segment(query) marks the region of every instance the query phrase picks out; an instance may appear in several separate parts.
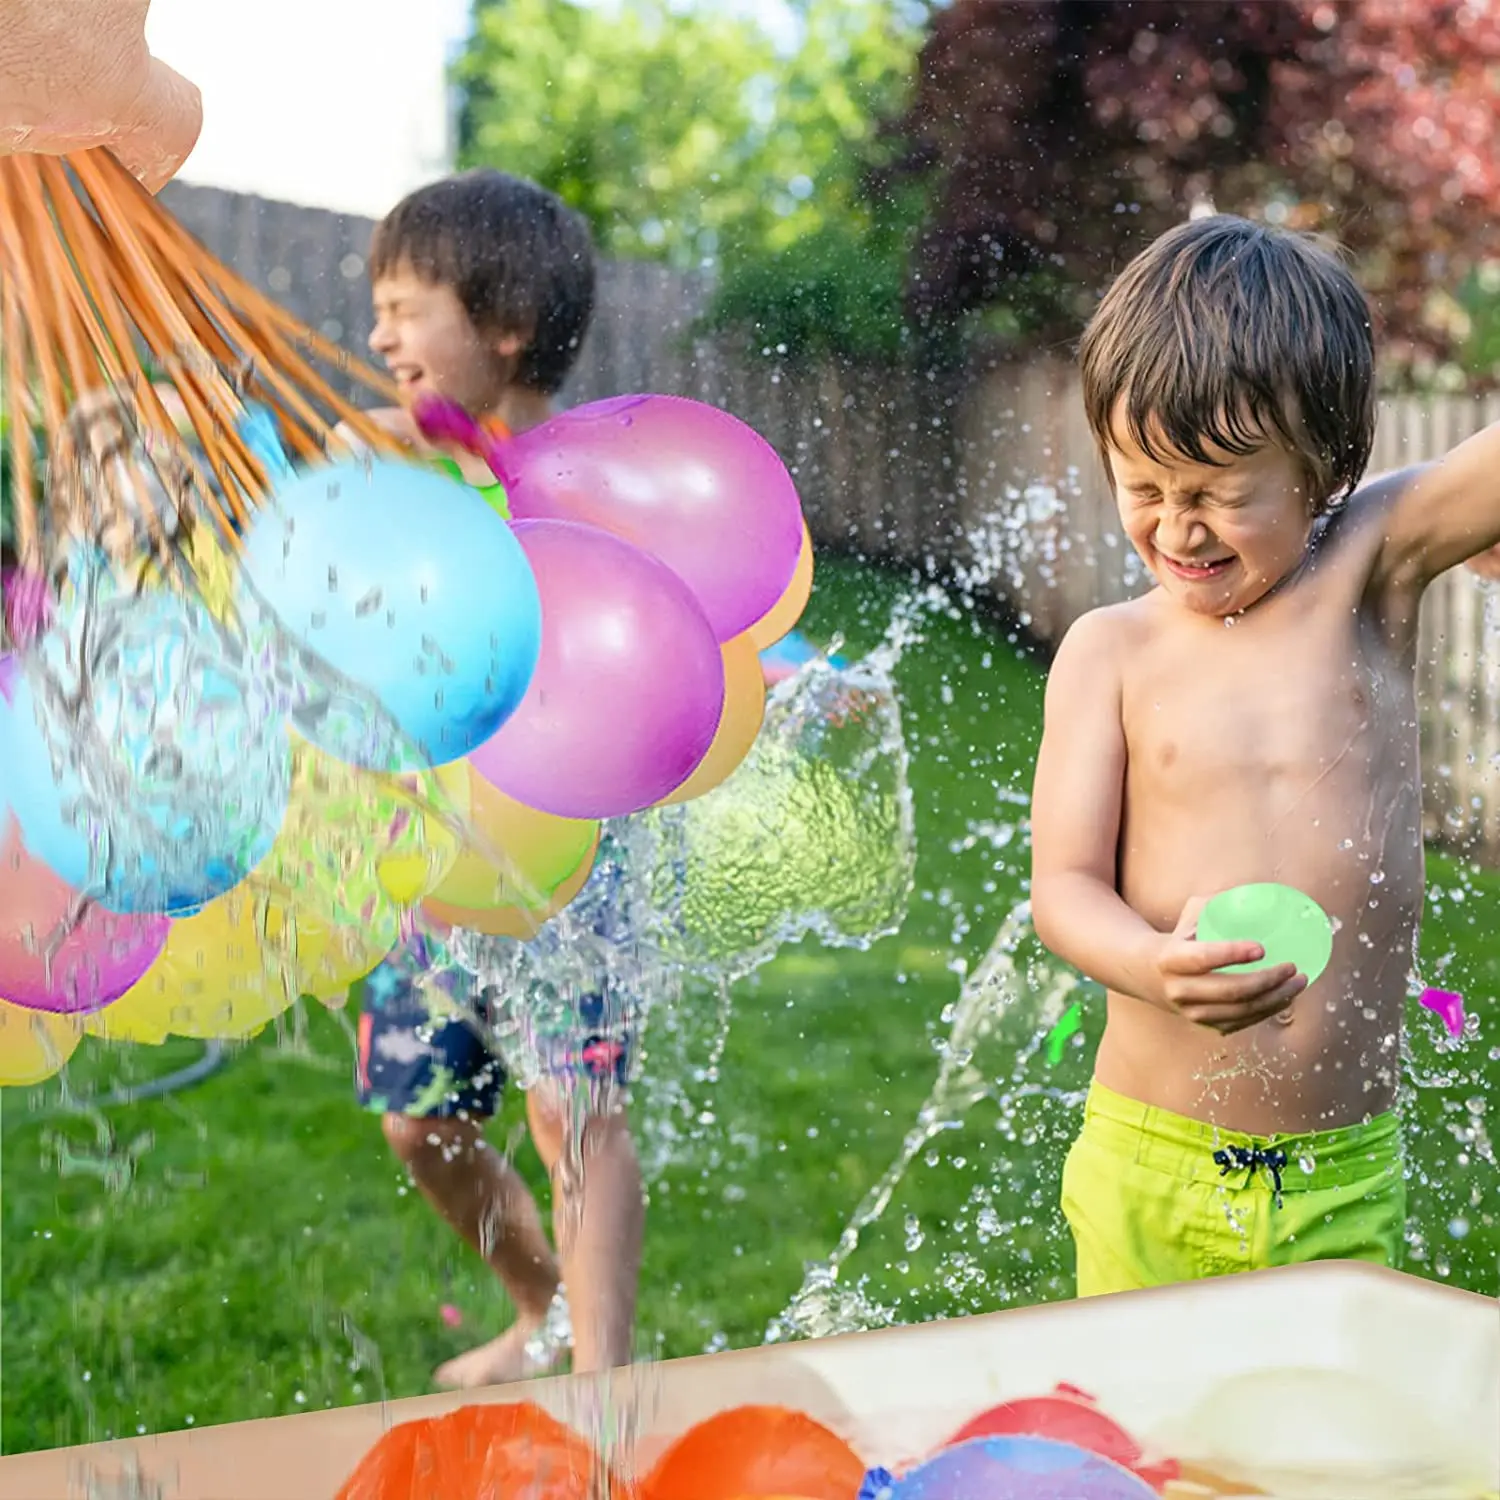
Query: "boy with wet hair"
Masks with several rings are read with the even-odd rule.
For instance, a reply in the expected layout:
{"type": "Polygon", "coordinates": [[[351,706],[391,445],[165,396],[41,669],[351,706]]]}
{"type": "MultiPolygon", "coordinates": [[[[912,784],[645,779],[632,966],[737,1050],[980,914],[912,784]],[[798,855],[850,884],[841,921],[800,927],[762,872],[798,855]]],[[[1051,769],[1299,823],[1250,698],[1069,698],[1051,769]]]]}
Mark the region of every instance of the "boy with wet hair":
{"type": "Polygon", "coordinates": [[[1415,672],[1419,602],[1433,579],[1500,542],[1500,426],[1483,431],[1436,462],[1360,483],[1375,432],[1375,356],[1368,305],[1339,256],[1315,240],[1225,215],[1176,227],[1130,263],[1102,301],[1080,345],[1084,399],[1127,536],[1157,584],[1146,596],[1085,614],[1065,636],[1051,670],[1033,800],[1032,909],[1039,938],[1108,991],[1108,1016],[1080,1134],[1064,1165],[1062,1203],[1076,1243],[1080,1296],[1278,1264],[1342,1257],[1395,1265],[1404,1243],[1405,1187],[1396,1102],[1402,1019],[1415,959],[1424,883],[1415,672]],[[1315,899],[1334,921],[1332,963],[1314,984],[1289,965],[1230,973],[1265,956],[1257,943],[1199,941],[1195,927],[1207,897],[1255,881],[1287,884],[1315,899]]]}
{"type": "MultiPolygon", "coordinates": [[[[576,1372],[629,1363],[644,1215],[641,1177],[623,1108],[631,1039],[620,1023],[630,1008],[608,992],[578,997],[578,1034],[550,1058],[552,1077],[527,1090],[531,1137],[553,1181],[556,1258],[531,1194],[507,1158],[484,1138],[505,1083],[504,1065],[490,1047],[474,983],[442,953],[435,933],[410,936],[364,983],[359,1030],[359,1093],[364,1105],[383,1114],[384,1135],[431,1205],[490,1264],[516,1306],[516,1321],[503,1335],[441,1366],[435,1377],[443,1386],[478,1387],[516,1379],[544,1368],[552,1354],[545,1330],[560,1280],[567,1288],[576,1372]]],[[[408,406],[424,393],[453,399],[477,417],[518,432],[546,420],[581,347],[594,304],[595,264],[586,223],[549,191],[497,171],[480,169],[424,186],[397,205],[374,232],[370,265],[376,324],[369,341],[400,387],[404,406],[375,413],[382,424],[413,448],[446,464],[504,509],[504,495],[484,464],[469,453],[435,454],[419,436],[408,406]]],[[[602,849],[591,885],[619,879],[607,849],[602,849]]]]}

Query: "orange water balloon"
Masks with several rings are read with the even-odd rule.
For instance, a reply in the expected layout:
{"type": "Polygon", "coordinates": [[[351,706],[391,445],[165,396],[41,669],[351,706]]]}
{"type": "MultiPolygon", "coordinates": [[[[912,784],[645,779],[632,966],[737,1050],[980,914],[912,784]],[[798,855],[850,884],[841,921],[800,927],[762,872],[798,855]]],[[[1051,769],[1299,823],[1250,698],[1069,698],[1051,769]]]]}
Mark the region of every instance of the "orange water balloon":
{"type": "Polygon", "coordinates": [[[814,551],[810,533],[804,521],[802,546],[792,578],[781,598],[765,615],[745,632],[758,650],[764,650],[784,638],[798,623],[810,598],[814,579],[814,551]]]}
{"type": "Polygon", "coordinates": [[[782,1407],[749,1405],[723,1411],[691,1428],[665,1452],[643,1485],[643,1500],[740,1500],[744,1497],[798,1496],[805,1500],[852,1500],[859,1493],[867,1468],[845,1441],[806,1414],[782,1407]]]}
{"type": "Polygon", "coordinates": [[[753,746],[765,719],[766,685],[758,648],[748,632],[727,642],[722,648],[726,686],[724,707],[717,732],[705,757],[684,783],[658,805],[670,805],[685,802],[709,792],[724,782],[741,765],[753,746]]]}
{"type": "Polygon", "coordinates": [[[422,1419],[393,1428],[378,1441],[338,1493],[336,1500],[520,1500],[586,1500],[603,1491],[629,1499],[612,1475],[610,1489],[602,1491],[603,1465],[588,1441],[532,1403],[472,1404],[439,1417],[422,1419]]]}

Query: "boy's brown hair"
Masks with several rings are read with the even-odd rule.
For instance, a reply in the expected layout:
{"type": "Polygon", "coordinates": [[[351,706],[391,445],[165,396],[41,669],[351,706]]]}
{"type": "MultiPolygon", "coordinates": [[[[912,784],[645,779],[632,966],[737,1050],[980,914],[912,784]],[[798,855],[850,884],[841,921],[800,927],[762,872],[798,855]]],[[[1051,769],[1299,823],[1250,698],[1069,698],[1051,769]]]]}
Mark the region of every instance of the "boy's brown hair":
{"type": "Polygon", "coordinates": [[[550,397],[561,388],[577,357],[594,308],[596,271],[588,223],[554,194],[528,180],[485,167],[445,178],[408,194],[376,227],[371,246],[370,269],[372,281],[406,268],[431,285],[450,286],[479,330],[518,333],[527,338],[516,378],[519,384],[550,397]]]}
{"type": "Polygon", "coordinates": [[[1221,214],[1186,222],[1163,235],[1131,261],[1108,291],[1085,331],[1079,351],[1086,415],[1107,467],[1116,420],[1143,451],[1159,459],[1170,453],[1201,463],[1210,462],[1207,445],[1241,457],[1277,442],[1303,460],[1315,513],[1353,490],[1369,461],[1375,426],[1375,356],[1369,304],[1337,251],[1316,238],[1221,214]]]}

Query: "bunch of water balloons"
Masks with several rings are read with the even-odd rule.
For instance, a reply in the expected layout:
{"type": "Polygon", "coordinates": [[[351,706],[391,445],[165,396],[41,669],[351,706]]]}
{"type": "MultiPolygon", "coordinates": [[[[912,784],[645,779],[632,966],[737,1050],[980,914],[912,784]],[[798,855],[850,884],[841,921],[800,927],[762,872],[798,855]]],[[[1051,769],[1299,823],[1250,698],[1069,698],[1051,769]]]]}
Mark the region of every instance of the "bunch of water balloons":
{"type": "Polygon", "coordinates": [[[282,458],[277,486],[232,553],[197,530],[195,567],[123,575],[98,549],[78,548],[37,626],[0,663],[0,1085],[38,1082],[65,1063],[82,1030],[125,1040],[252,1035],[303,994],[331,1001],[384,958],[414,916],[482,933],[528,937],[586,884],[604,820],[696,797],[720,784],[748,754],[761,725],[767,692],[758,654],[793,628],[811,589],[811,546],[794,483],[769,444],[727,412],[679,398],[643,394],[583,406],[516,437],[493,435],[444,402],[416,413],[431,439],[481,452],[500,482],[503,504],[421,462],[366,457],[294,471],[282,458]]]}

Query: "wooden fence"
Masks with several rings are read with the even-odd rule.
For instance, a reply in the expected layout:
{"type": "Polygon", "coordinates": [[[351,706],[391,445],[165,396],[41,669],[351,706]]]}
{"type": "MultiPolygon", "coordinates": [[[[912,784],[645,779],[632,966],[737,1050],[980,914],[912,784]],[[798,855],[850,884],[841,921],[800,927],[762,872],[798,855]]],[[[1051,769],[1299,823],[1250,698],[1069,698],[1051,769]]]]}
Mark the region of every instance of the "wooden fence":
{"type": "MultiPolygon", "coordinates": [[[[563,400],[569,403],[642,389],[693,396],[731,410],[762,432],[780,451],[797,479],[818,545],[958,579],[968,593],[1000,602],[1045,646],[1089,607],[1126,597],[1144,584],[1138,562],[1123,539],[1084,419],[1073,370],[1061,360],[936,374],[834,363],[798,364],[731,339],[702,336],[697,326],[709,289],[705,279],[638,262],[601,266],[598,312],[563,400]]],[[[1441,580],[1424,606],[1419,665],[1429,832],[1500,858],[1500,597],[1464,571],[1441,580]]],[[[367,220],[174,183],[165,194],[170,207],[212,250],[310,324],[353,349],[362,349],[371,327],[365,260],[372,224],[367,220]]],[[[1382,405],[1373,468],[1375,472],[1431,458],[1500,416],[1500,398],[1395,399],[1382,405]]]]}

